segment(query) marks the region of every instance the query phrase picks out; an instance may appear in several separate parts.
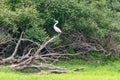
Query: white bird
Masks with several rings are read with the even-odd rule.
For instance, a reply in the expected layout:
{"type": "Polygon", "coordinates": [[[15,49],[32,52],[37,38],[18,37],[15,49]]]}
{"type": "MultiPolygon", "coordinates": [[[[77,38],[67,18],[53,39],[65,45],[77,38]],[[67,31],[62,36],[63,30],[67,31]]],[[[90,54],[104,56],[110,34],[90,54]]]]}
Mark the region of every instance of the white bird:
{"type": "Polygon", "coordinates": [[[61,33],[63,32],[56,26],[59,22],[56,20],[55,19],[55,23],[53,27],[56,32],[61,33]]]}

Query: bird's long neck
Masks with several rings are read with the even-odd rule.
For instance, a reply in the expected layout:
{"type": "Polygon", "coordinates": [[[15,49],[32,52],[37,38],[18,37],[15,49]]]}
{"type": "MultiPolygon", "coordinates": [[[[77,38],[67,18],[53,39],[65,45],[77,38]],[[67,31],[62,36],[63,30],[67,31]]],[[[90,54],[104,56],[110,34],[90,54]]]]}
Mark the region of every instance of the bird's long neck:
{"type": "Polygon", "coordinates": [[[57,21],[54,25],[55,28],[58,23],[57,21]]]}

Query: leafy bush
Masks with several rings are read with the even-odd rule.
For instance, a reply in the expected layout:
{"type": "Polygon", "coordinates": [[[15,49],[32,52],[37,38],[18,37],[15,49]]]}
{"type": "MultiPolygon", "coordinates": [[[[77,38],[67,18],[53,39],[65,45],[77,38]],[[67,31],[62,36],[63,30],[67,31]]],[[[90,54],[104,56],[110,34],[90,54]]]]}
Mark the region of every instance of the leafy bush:
{"type": "Polygon", "coordinates": [[[40,17],[39,19],[39,14],[35,7],[33,7],[35,6],[31,4],[31,5],[28,4],[29,0],[27,3],[27,1],[25,2],[21,0],[19,1],[21,2],[15,3],[17,4],[11,2],[11,0],[7,1],[9,2],[5,1],[4,1],[0,7],[3,7],[1,8],[0,9],[0,21],[1,25],[0,23],[1,28],[7,29],[5,30],[10,33],[13,37],[19,37],[19,36],[22,31],[25,32],[25,35],[27,38],[34,39],[39,42],[43,41],[44,39],[47,35],[45,31],[46,30],[42,28],[42,24],[44,23],[44,19],[43,21],[40,17]],[[10,8],[14,5],[13,4],[17,5],[13,7],[15,8],[14,10],[10,8]],[[26,3],[28,5],[30,6],[26,6],[23,4],[21,3],[26,3]],[[8,3],[8,7],[7,5],[8,3]]]}
{"type": "Polygon", "coordinates": [[[55,19],[57,19],[59,22],[58,26],[63,32],[63,36],[59,37],[63,40],[58,39],[55,43],[55,45],[59,45],[59,41],[64,41],[63,45],[64,43],[69,41],[64,38],[64,33],[68,33],[68,35],[71,35],[72,32],[74,36],[77,37],[74,32],[81,31],[82,31],[84,36],[87,37],[93,36],[96,37],[101,40],[102,38],[106,36],[107,33],[109,33],[110,29],[113,28],[113,34],[116,39],[116,41],[120,39],[119,33],[120,29],[119,23],[120,19],[119,6],[118,7],[119,1],[117,0],[115,0],[115,2],[112,0],[7,0],[8,1],[4,0],[1,1],[0,10],[0,27],[4,28],[8,32],[12,35],[12,37],[18,38],[21,32],[24,31],[25,33],[25,37],[28,38],[32,39],[41,43],[42,42],[44,41],[45,37],[51,36],[55,35],[55,32],[53,28],[54,20],[55,19]]]}
{"type": "MultiPolygon", "coordinates": [[[[46,22],[45,21],[44,27],[47,29],[51,29],[54,23],[53,24],[53,19],[55,19],[59,20],[60,24],[58,26],[65,31],[82,30],[83,30],[84,34],[89,36],[90,35],[96,35],[100,37],[103,37],[106,33],[111,27],[115,27],[115,26],[111,24],[116,24],[115,21],[113,22],[114,17],[116,13],[115,13],[108,8],[107,6],[107,2],[106,0],[98,1],[85,1],[69,0],[71,1],[65,0],[51,0],[43,1],[45,0],[40,0],[40,2],[37,8],[37,9],[41,15],[45,20],[46,22]]],[[[52,31],[48,33],[52,33],[52,31]]]]}

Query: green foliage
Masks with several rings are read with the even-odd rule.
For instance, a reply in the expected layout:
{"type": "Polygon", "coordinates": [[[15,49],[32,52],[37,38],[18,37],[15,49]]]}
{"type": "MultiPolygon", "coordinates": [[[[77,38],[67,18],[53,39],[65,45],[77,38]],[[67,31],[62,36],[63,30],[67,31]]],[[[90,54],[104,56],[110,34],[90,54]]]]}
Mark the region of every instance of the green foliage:
{"type": "Polygon", "coordinates": [[[108,0],[108,7],[113,10],[120,12],[120,0],[108,0]]]}
{"type": "Polygon", "coordinates": [[[3,1],[3,3],[0,3],[3,5],[0,5],[1,9],[0,7],[0,27],[6,29],[6,31],[10,32],[12,36],[13,35],[15,37],[19,37],[19,36],[22,31],[25,32],[25,37],[32,39],[35,39],[35,41],[42,42],[45,38],[47,35],[44,28],[42,28],[42,26],[44,22],[45,21],[40,18],[39,17],[39,13],[31,2],[33,2],[31,1],[25,1],[20,0],[13,3],[13,0],[8,0],[10,1],[3,1]],[[26,6],[23,4],[24,2],[26,5],[26,6]],[[17,5],[15,6],[12,5],[17,5]],[[12,6],[13,8],[11,8],[12,6]],[[14,8],[14,10],[12,9],[14,8]],[[31,3],[31,6],[30,4],[31,3]]]}
{"type": "Polygon", "coordinates": [[[45,38],[46,40],[47,35],[45,31],[43,31],[45,30],[39,27],[35,27],[33,28],[27,29],[26,32],[25,37],[29,39],[32,39],[33,40],[41,43],[44,42],[45,38]]]}
{"type": "MultiPolygon", "coordinates": [[[[25,33],[25,37],[28,38],[32,39],[39,42],[43,42],[45,38],[46,37],[55,35],[55,32],[53,28],[54,20],[55,19],[57,19],[59,21],[58,28],[59,26],[61,30],[62,28],[63,33],[68,31],[72,33],[74,31],[80,30],[83,31],[84,35],[87,36],[95,36],[99,38],[103,38],[110,28],[114,27],[115,30],[113,35],[116,37],[116,40],[120,40],[120,36],[118,36],[120,33],[119,34],[120,28],[119,24],[120,26],[119,20],[120,22],[119,4],[119,0],[75,0],[1,0],[0,11],[0,27],[1,27],[7,30],[13,36],[18,38],[18,37],[23,30],[25,33]]],[[[59,44],[60,40],[56,40],[55,44],[59,44]]],[[[62,37],[63,41],[67,41],[63,38],[62,37]]]]}
{"type": "Polygon", "coordinates": [[[61,41],[60,37],[59,39],[58,37],[56,40],[55,39],[53,44],[55,45],[59,45],[61,41]]]}
{"type": "Polygon", "coordinates": [[[120,32],[120,0],[107,0],[107,5],[110,10],[114,11],[115,12],[111,15],[113,16],[112,21],[112,26],[114,26],[115,30],[115,34],[114,35],[116,40],[119,41],[120,41],[120,37],[119,34],[120,36],[119,30],[120,32]]]}
{"type": "Polygon", "coordinates": [[[99,37],[103,37],[108,31],[111,27],[116,27],[116,26],[112,24],[117,24],[116,20],[114,20],[115,18],[113,17],[117,15],[116,14],[115,12],[110,10],[107,6],[107,2],[106,0],[96,1],[87,0],[87,1],[82,0],[76,1],[78,0],[51,0],[43,1],[45,0],[40,0],[40,2],[37,7],[37,9],[41,15],[46,21],[44,25],[44,26],[47,30],[51,30],[49,33],[51,34],[53,31],[52,32],[51,28],[53,25],[53,19],[55,19],[59,20],[60,24],[58,25],[62,30],[66,31],[70,31],[72,32],[74,30],[81,30],[83,31],[85,35],[89,36],[91,35],[95,35],[99,37]]]}

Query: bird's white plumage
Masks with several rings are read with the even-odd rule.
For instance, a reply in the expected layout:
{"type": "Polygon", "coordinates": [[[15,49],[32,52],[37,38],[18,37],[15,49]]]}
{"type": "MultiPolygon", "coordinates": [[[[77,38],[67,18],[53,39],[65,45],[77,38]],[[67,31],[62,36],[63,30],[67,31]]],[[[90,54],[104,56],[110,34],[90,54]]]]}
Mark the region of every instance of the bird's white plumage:
{"type": "Polygon", "coordinates": [[[53,27],[56,32],[61,33],[63,32],[56,26],[59,22],[56,20],[54,21],[56,22],[53,27]]]}

